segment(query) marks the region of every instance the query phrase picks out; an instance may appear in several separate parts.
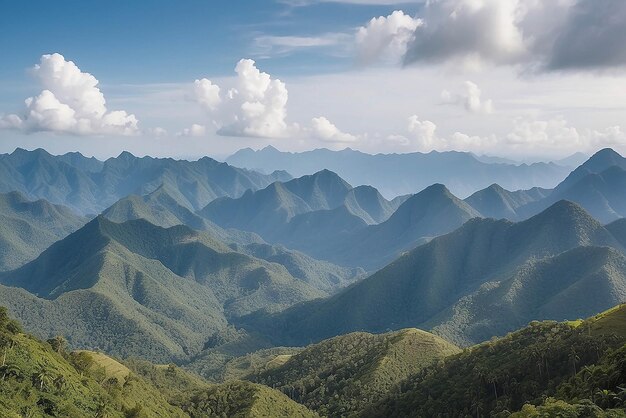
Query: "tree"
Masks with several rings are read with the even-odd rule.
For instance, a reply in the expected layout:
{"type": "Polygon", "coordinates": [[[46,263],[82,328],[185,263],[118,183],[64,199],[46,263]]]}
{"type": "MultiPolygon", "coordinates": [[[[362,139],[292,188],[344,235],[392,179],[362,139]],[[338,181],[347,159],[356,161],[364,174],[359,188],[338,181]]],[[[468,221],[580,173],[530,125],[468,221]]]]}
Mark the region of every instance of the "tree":
{"type": "Polygon", "coordinates": [[[35,375],[35,380],[38,385],[39,385],[39,389],[43,391],[43,389],[52,385],[53,379],[50,373],[43,365],[35,375]]]}
{"type": "Polygon", "coordinates": [[[63,355],[66,351],[67,341],[63,336],[55,336],[55,337],[47,340],[47,341],[51,346],[53,350],[59,354],[63,355]]]}

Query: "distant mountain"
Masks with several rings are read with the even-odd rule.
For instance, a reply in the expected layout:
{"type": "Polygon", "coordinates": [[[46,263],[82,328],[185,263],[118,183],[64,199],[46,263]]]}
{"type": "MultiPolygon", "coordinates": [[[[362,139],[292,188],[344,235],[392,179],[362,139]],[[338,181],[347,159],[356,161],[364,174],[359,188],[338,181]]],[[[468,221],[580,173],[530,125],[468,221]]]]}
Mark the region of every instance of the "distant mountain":
{"type": "Polygon", "coordinates": [[[373,269],[381,267],[395,258],[401,253],[432,237],[449,232],[460,226],[466,221],[482,215],[466,203],[455,197],[444,185],[434,185],[413,196],[397,198],[390,202],[383,198],[375,189],[368,186],[352,188],[337,175],[326,170],[315,174],[283,183],[277,182],[258,192],[249,191],[237,199],[227,198],[217,199],[196,213],[225,228],[235,228],[256,233],[270,243],[278,243],[303,252],[315,258],[329,261],[338,265],[373,269]]]}
{"type": "Polygon", "coordinates": [[[54,156],[41,149],[30,151],[17,148],[13,153],[0,155],[0,192],[18,191],[30,198],[43,198],[55,204],[62,204],[82,214],[96,214],[129,194],[146,194],[164,184],[180,191],[180,204],[194,210],[200,209],[213,199],[224,196],[240,196],[245,190],[262,188],[277,180],[287,181],[291,177],[283,172],[276,172],[271,175],[263,175],[252,171],[235,168],[206,157],[196,161],[179,161],[171,159],[160,159],[148,157],[138,158],[127,152],[103,162],[86,158],[77,153],[54,156]]]}
{"type": "Polygon", "coordinates": [[[365,270],[358,268],[351,268],[341,267],[328,262],[317,260],[303,253],[288,249],[282,246],[275,246],[263,243],[251,243],[246,245],[232,244],[229,246],[234,250],[261,259],[284,266],[293,277],[303,281],[318,290],[331,294],[365,276],[365,270]]]}
{"type": "Polygon", "coordinates": [[[611,149],[604,149],[595,154],[575,170],[549,194],[544,198],[534,202],[529,202],[516,210],[521,217],[529,217],[543,210],[558,200],[567,200],[577,203],[586,209],[590,214],[603,223],[607,223],[626,216],[626,159],[611,149]]]}
{"type": "Polygon", "coordinates": [[[440,333],[452,341],[467,343],[479,341],[486,336],[501,334],[514,329],[537,314],[534,319],[551,319],[584,316],[590,311],[601,311],[626,299],[626,285],[623,256],[620,252],[590,248],[558,258],[558,254],[584,246],[623,248],[612,234],[576,204],[561,201],[533,218],[517,223],[504,220],[473,219],[454,232],[437,238],[409,252],[373,275],[328,299],[308,303],[265,318],[256,315],[246,319],[246,324],[274,336],[275,342],[290,345],[313,341],[356,330],[375,332],[414,326],[432,329],[446,322],[446,310],[459,315],[463,318],[440,333]],[[496,296],[489,297],[491,304],[485,304],[486,297],[472,302],[472,295],[498,287],[516,290],[509,296],[519,298],[508,303],[511,309],[505,309],[503,301],[496,296]],[[582,255],[591,257],[589,265],[574,274],[569,263],[582,255]],[[550,303],[563,302],[562,309],[557,311],[550,303]],[[485,318],[477,322],[472,321],[478,312],[485,318]],[[544,258],[547,264],[532,264],[544,258]],[[542,289],[539,295],[534,289],[542,289]]]}
{"type": "Polygon", "coordinates": [[[409,250],[431,238],[447,233],[457,228],[470,219],[482,215],[469,205],[456,197],[443,185],[435,184],[411,197],[400,206],[387,221],[377,225],[371,225],[356,231],[347,237],[309,251],[314,256],[343,265],[361,266],[369,270],[379,268],[395,259],[404,251],[409,250]]]}
{"type": "Polygon", "coordinates": [[[33,259],[54,242],[68,235],[78,229],[86,223],[87,219],[77,215],[67,208],[59,205],[53,205],[44,200],[31,201],[17,191],[4,194],[0,194],[0,271],[11,270],[16,268],[33,259]]]}
{"type": "Polygon", "coordinates": [[[226,161],[234,166],[270,172],[277,169],[285,170],[297,177],[317,172],[323,169],[329,169],[353,184],[373,186],[388,198],[396,196],[415,193],[435,183],[445,184],[456,195],[465,197],[495,182],[510,190],[529,189],[535,187],[552,188],[569,173],[570,168],[552,163],[516,164],[483,159],[482,161],[470,153],[454,152],[441,152],[397,154],[380,154],[372,155],[349,149],[334,151],[323,149],[298,153],[281,152],[269,146],[261,150],[243,149],[231,156],[226,161]]]}
{"type": "Polygon", "coordinates": [[[324,416],[339,417],[357,413],[369,403],[379,400],[403,380],[442,359],[460,351],[457,347],[434,335],[415,329],[408,329],[397,332],[377,335],[365,333],[353,333],[333,338],[308,347],[302,351],[290,357],[281,365],[249,377],[253,381],[278,389],[293,399],[324,416]]]}
{"type": "Polygon", "coordinates": [[[536,188],[511,192],[494,183],[487,188],[476,192],[464,200],[484,216],[496,219],[501,219],[518,220],[521,216],[518,212],[521,207],[540,200],[548,196],[551,192],[551,190],[536,188]]]}
{"type": "Polygon", "coordinates": [[[99,216],[76,232],[54,244],[35,260],[16,270],[0,274],[0,301],[28,326],[42,336],[65,334],[73,346],[101,349],[120,356],[138,355],[158,361],[169,361],[173,358],[182,358],[200,350],[208,337],[226,326],[230,319],[261,309],[275,311],[303,301],[319,297],[325,294],[290,275],[284,267],[236,252],[210,236],[183,226],[165,229],[141,220],[117,224],[99,216]]]}
{"type": "Polygon", "coordinates": [[[131,220],[144,219],[153,224],[163,227],[171,227],[177,225],[186,225],[194,229],[208,232],[214,237],[227,244],[235,251],[243,253],[271,262],[281,264],[296,278],[302,280],[317,289],[330,294],[363,276],[364,271],[359,269],[340,267],[324,261],[316,260],[302,253],[282,247],[273,246],[266,243],[256,234],[233,229],[224,229],[206,219],[195,214],[185,207],[179,205],[177,201],[170,193],[176,195],[176,191],[171,191],[163,186],[143,197],[132,195],[122,199],[103,212],[103,216],[115,222],[120,223],[131,220]]]}
{"type": "Polygon", "coordinates": [[[581,152],[577,152],[567,157],[557,160],[553,161],[554,163],[562,166],[571,167],[577,167],[582,164],[589,159],[589,155],[581,152]]]}

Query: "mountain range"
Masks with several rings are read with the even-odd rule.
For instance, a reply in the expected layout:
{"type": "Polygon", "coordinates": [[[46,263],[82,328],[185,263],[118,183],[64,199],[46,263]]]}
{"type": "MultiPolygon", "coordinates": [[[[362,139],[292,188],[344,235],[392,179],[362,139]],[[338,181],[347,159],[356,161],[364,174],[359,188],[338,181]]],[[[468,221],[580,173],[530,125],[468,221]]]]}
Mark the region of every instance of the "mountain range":
{"type": "Polygon", "coordinates": [[[0,303],[5,305],[22,321],[40,336],[63,334],[75,346],[98,348],[121,356],[140,355],[151,359],[164,361],[197,353],[212,334],[225,327],[231,319],[262,309],[273,311],[328,294],[292,276],[283,266],[236,252],[211,236],[180,225],[165,229],[143,220],[129,221],[119,225],[99,216],[68,237],[54,244],[34,260],[16,270],[0,273],[0,303]]]}
{"type": "Polygon", "coordinates": [[[285,170],[296,177],[307,175],[326,169],[333,171],[352,184],[373,186],[388,198],[415,193],[435,183],[445,184],[454,194],[464,197],[495,182],[508,190],[529,189],[533,187],[552,188],[567,176],[572,166],[552,163],[523,164],[479,158],[470,153],[458,152],[442,152],[394,154],[368,154],[347,148],[341,151],[333,151],[326,149],[319,149],[298,153],[282,152],[273,147],[269,146],[258,151],[247,148],[239,151],[226,159],[229,164],[270,173],[277,169],[285,170]]]}
{"type": "Polygon", "coordinates": [[[278,172],[268,175],[233,167],[206,157],[196,161],[175,160],[168,158],[136,157],[126,151],[103,162],[74,153],[56,157],[41,149],[30,151],[18,148],[13,153],[0,155],[0,192],[18,191],[31,199],[45,199],[51,203],[65,205],[80,214],[97,214],[121,198],[131,194],[146,194],[165,184],[180,192],[180,204],[194,210],[200,209],[213,199],[224,196],[239,196],[249,189],[262,188],[277,180],[287,180],[291,178],[286,172],[278,172]]]}
{"type": "Polygon", "coordinates": [[[380,332],[407,327],[419,327],[433,330],[450,341],[463,345],[479,342],[494,335],[501,335],[533,319],[563,319],[569,317],[584,317],[626,300],[626,260],[624,256],[623,237],[618,235],[619,228],[605,228],[578,205],[561,200],[537,216],[518,223],[502,220],[474,218],[453,232],[437,238],[408,252],[378,272],[330,298],[306,303],[276,314],[257,314],[244,319],[244,325],[256,330],[263,329],[277,345],[298,345],[354,331],[380,332]]]}
{"type": "Polygon", "coordinates": [[[44,250],[55,242],[80,228],[87,222],[86,218],[77,215],[67,208],[59,205],[54,205],[42,199],[33,202],[19,192],[0,193],[0,271],[12,270],[35,258],[44,250]]]}

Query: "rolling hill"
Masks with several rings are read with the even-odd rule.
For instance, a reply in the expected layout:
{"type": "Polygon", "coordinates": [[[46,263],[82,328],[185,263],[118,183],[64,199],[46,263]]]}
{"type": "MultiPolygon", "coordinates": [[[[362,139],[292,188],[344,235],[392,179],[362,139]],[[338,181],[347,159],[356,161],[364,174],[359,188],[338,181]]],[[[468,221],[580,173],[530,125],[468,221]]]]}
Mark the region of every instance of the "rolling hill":
{"type": "Polygon", "coordinates": [[[242,169],[238,169],[205,157],[197,161],[188,161],[147,157],[139,158],[127,152],[103,162],[98,162],[81,156],[77,153],[54,156],[41,149],[29,151],[18,148],[13,153],[0,155],[0,192],[18,191],[32,199],[45,199],[54,204],[62,204],[81,214],[97,214],[121,198],[131,194],[143,195],[153,191],[163,184],[180,191],[180,204],[194,210],[200,209],[215,198],[225,196],[239,196],[249,189],[260,189],[277,180],[287,181],[291,176],[281,171],[268,175],[242,169]]]}
{"type": "Polygon", "coordinates": [[[335,172],[351,184],[369,185],[375,187],[387,198],[402,195],[413,194],[435,183],[446,184],[454,194],[465,197],[496,182],[508,190],[529,189],[535,187],[552,188],[567,176],[571,167],[549,163],[521,164],[489,161],[464,152],[441,152],[394,154],[368,154],[347,148],[341,151],[321,149],[299,153],[282,152],[270,146],[261,150],[243,149],[229,157],[226,161],[234,166],[269,172],[278,169],[285,170],[297,177],[314,173],[326,168],[335,172]]]}
{"type": "Polygon", "coordinates": [[[284,267],[237,252],[206,234],[181,226],[165,229],[141,220],[117,224],[98,216],[83,228],[54,244],[33,261],[18,269],[0,274],[0,299],[18,318],[40,336],[65,334],[73,347],[98,348],[123,357],[137,354],[156,361],[169,361],[173,358],[183,358],[200,351],[209,337],[226,326],[230,319],[261,309],[278,310],[299,302],[323,296],[322,292],[291,276],[284,267]]]}
{"type": "Polygon", "coordinates": [[[33,259],[54,242],[72,233],[86,223],[87,219],[77,215],[67,208],[59,205],[53,205],[44,200],[31,201],[19,192],[12,192],[0,195],[0,271],[12,270],[33,259]]]}
{"type": "Polygon", "coordinates": [[[379,399],[405,378],[446,357],[459,352],[458,348],[442,339],[426,332],[415,329],[408,329],[397,332],[377,335],[363,333],[353,333],[333,338],[308,347],[302,351],[289,357],[282,365],[249,377],[254,381],[280,390],[298,402],[316,411],[323,416],[348,416],[361,410],[366,405],[379,399]]]}
{"type": "Polygon", "coordinates": [[[606,249],[582,249],[559,258],[559,254],[582,247],[610,247],[623,251],[622,247],[612,234],[576,204],[561,201],[527,221],[516,223],[504,220],[473,219],[452,233],[437,238],[407,253],[376,273],[328,299],[306,303],[275,315],[253,315],[245,319],[246,326],[262,330],[279,344],[296,345],[358,330],[377,332],[408,327],[433,328],[445,321],[443,311],[453,311],[460,306],[471,314],[458,313],[465,319],[444,333],[448,338],[467,344],[515,329],[531,315],[539,315],[536,320],[588,315],[589,309],[602,310],[621,302],[626,296],[626,289],[623,253],[606,249]],[[591,257],[594,262],[572,275],[571,261],[582,255],[591,257]],[[483,300],[473,301],[470,296],[481,291],[491,294],[490,305],[483,300]],[[498,291],[516,300],[500,301],[498,291]],[[562,310],[556,310],[552,302],[563,301],[562,310]],[[588,298],[586,291],[595,290],[594,298],[588,298]],[[526,264],[546,259],[546,264],[526,264]],[[501,311],[508,314],[500,318],[501,311]],[[543,293],[539,290],[548,285],[543,293]],[[476,319],[471,315],[480,313],[476,319]],[[501,287],[499,291],[490,288],[501,287]],[[519,312],[515,309],[525,307],[519,312]]]}

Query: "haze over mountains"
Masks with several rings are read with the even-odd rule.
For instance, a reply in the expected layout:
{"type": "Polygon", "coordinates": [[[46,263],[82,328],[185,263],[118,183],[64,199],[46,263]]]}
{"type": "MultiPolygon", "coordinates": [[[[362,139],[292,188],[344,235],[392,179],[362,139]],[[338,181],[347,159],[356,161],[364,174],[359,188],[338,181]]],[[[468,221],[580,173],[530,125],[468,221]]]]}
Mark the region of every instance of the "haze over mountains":
{"type": "Polygon", "coordinates": [[[341,151],[322,149],[298,153],[282,152],[269,146],[257,152],[248,148],[239,151],[226,159],[228,163],[238,167],[242,167],[269,172],[279,169],[285,170],[296,177],[314,173],[326,168],[336,173],[350,183],[358,185],[370,185],[376,188],[387,198],[415,193],[435,183],[445,184],[453,193],[461,197],[465,197],[495,182],[508,190],[528,189],[534,187],[552,188],[572,170],[568,160],[562,165],[551,163],[520,164],[504,160],[480,158],[470,153],[456,152],[442,152],[395,154],[380,154],[372,155],[347,148],[341,151]]]}
{"type": "Polygon", "coordinates": [[[43,198],[52,203],[65,205],[81,214],[97,214],[117,200],[130,194],[146,194],[165,184],[177,189],[183,198],[179,203],[191,209],[199,209],[215,198],[223,196],[238,196],[248,189],[256,189],[264,187],[276,180],[288,180],[290,176],[283,172],[277,172],[271,175],[265,175],[247,170],[238,169],[205,157],[197,161],[188,161],[147,157],[139,158],[127,152],[102,162],[75,153],[63,156],[53,156],[41,149],[29,151],[18,148],[13,153],[0,155],[0,192],[19,191],[29,198],[43,198]]]}
{"type": "MultiPolygon", "coordinates": [[[[511,191],[493,182],[462,200],[441,183],[431,184],[416,193],[387,199],[373,186],[353,185],[328,169],[293,179],[282,171],[269,176],[204,159],[194,162],[134,157],[128,154],[103,162],[76,154],[54,157],[40,150],[0,156],[0,165],[8,174],[1,187],[18,189],[0,195],[0,303],[39,337],[65,336],[71,347],[101,351],[124,358],[135,356],[161,363],[175,362],[193,372],[218,381],[230,376],[262,383],[231,383],[203,389],[185,402],[191,416],[216,407],[211,400],[221,396],[258,396],[252,407],[269,408],[274,402],[304,416],[381,415],[404,408],[416,397],[423,378],[442,365],[439,360],[466,355],[458,350],[522,328],[533,320],[585,318],[626,301],[626,160],[608,148],[595,154],[552,189],[536,187],[511,191]],[[51,204],[39,194],[70,205],[51,204]],[[92,218],[82,215],[96,209],[92,218]]],[[[469,361],[485,361],[478,352],[469,361]]]]}
{"type": "Polygon", "coordinates": [[[248,318],[247,326],[256,329],[262,327],[278,344],[297,345],[357,330],[376,332],[407,327],[432,329],[449,340],[463,344],[475,343],[507,332],[533,319],[557,319],[563,316],[583,317],[626,300],[626,260],[624,256],[623,237],[616,237],[580,207],[570,202],[560,201],[545,211],[523,222],[515,223],[506,220],[474,219],[452,233],[438,238],[409,252],[371,276],[329,299],[311,302],[274,315],[248,318]]]}

